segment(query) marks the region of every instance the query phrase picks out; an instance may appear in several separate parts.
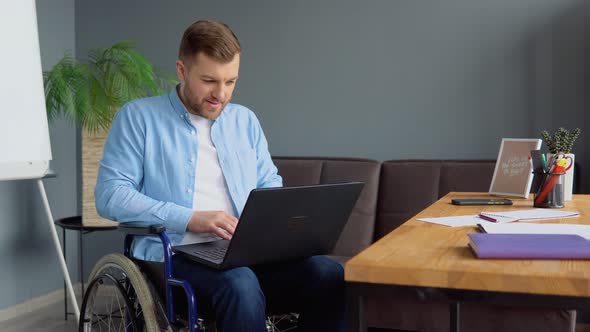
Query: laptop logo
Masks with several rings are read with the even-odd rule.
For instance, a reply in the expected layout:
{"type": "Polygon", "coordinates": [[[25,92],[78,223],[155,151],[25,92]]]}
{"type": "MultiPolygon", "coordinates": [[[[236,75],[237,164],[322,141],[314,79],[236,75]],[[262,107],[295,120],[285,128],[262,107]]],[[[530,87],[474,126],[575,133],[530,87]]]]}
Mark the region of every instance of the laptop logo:
{"type": "Polygon", "coordinates": [[[287,222],[287,229],[290,230],[296,230],[301,229],[308,221],[309,223],[309,216],[308,216],[303,215],[303,216],[291,216],[287,222]]]}

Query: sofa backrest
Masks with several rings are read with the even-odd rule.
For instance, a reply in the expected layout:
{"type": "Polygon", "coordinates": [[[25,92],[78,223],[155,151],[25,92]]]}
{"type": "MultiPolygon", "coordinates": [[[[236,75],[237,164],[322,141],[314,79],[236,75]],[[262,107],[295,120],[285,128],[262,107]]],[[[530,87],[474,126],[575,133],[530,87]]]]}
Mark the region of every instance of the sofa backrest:
{"type": "Polygon", "coordinates": [[[373,243],[380,169],[381,163],[373,160],[349,158],[273,157],[274,162],[278,169],[279,173],[283,178],[283,186],[290,186],[320,184],[354,181],[360,181],[365,183],[362,192],[336,245],[333,254],[343,256],[353,256],[373,243]]]}
{"type": "Polygon", "coordinates": [[[383,162],[380,179],[377,214],[375,230],[375,241],[390,232],[449,192],[456,191],[487,192],[490,186],[496,160],[392,160],[383,162]]]}

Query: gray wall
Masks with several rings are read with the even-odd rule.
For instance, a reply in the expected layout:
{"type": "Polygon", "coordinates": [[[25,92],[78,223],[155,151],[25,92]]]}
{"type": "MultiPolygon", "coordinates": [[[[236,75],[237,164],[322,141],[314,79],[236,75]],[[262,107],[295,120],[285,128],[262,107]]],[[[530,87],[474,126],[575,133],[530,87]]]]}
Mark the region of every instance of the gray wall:
{"type": "MultiPolygon", "coordinates": [[[[35,181],[0,181],[0,219],[2,223],[2,232],[0,232],[0,280],[0,310],[58,289],[63,286],[63,279],[51,238],[47,222],[35,181]]],[[[55,218],[77,215],[76,136],[76,129],[59,120],[50,125],[50,133],[53,157],[52,168],[59,174],[59,178],[44,180],[49,201],[55,218]]],[[[50,1],[37,1],[39,33],[43,69],[47,70],[62,56],[65,49],[75,51],[74,26],[74,0],[54,0],[50,1]]],[[[77,259],[76,250],[69,250],[67,260],[71,262],[70,269],[75,272],[77,259]]],[[[76,236],[69,236],[67,245],[72,249],[77,247],[76,236]]]]}
{"type": "MultiPolygon", "coordinates": [[[[324,0],[278,1],[274,0],[230,1],[152,1],[78,0],[76,6],[76,44],[78,55],[92,47],[106,46],[123,39],[135,40],[140,48],[157,66],[173,72],[180,38],[185,27],[201,17],[225,21],[235,30],[243,46],[240,80],[233,100],[257,111],[274,155],[317,155],[366,157],[380,160],[410,158],[496,158],[501,137],[539,137],[540,130],[562,126],[589,129],[584,113],[589,89],[586,78],[590,4],[583,0],[504,0],[384,1],[324,0]]],[[[88,268],[97,257],[122,245],[106,233],[86,246],[88,268]],[[110,240],[114,243],[108,249],[102,243],[110,240]]],[[[589,153],[581,141],[575,148],[578,160],[588,165],[589,153]]],[[[590,191],[589,172],[586,176],[585,192],[590,191]]]]}
{"type": "MultiPolygon", "coordinates": [[[[538,137],[540,129],[564,126],[583,126],[587,84],[584,80],[587,54],[586,45],[590,8],[583,0],[505,0],[483,1],[457,0],[433,1],[326,1],[175,1],[173,5],[159,1],[100,1],[80,0],[77,4],[76,46],[79,54],[91,47],[110,44],[121,39],[135,39],[139,47],[158,66],[173,71],[181,33],[187,25],[199,18],[211,18],[225,21],[235,30],[243,45],[241,75],[234,100],[254,109],[261,119],[270,143],[271,152],[276,155],[321,155],[366,157],[380,160],[406,158],[496,158],[501,137],[538,137]]],[[[582,145],[578,144],[576,152],[580,161],[586,159],[582,145]]]]}

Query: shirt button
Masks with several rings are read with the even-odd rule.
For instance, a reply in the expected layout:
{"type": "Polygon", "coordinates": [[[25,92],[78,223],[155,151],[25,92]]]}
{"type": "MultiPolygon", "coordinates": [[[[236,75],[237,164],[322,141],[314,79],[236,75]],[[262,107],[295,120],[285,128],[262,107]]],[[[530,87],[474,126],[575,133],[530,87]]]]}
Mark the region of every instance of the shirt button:
{"type": "Polygon", "coordinates": [[[191,163],[194,162],[194,157],[191,157],[190,160],[191,163]]]}
{"type": "Polygon", "coordinates": [[[187,193],[191,193],[192,191],[192,189],[187,189],[186,191],[187,193]]]}

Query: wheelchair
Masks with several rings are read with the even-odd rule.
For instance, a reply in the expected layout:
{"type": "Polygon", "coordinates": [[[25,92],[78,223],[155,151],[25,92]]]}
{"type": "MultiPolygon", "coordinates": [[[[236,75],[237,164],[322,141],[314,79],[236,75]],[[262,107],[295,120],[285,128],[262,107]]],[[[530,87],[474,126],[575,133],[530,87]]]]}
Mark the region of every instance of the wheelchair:
{"type": "MultiPolygon", "coordinates": [[[[126,233],[124,244],[124,254],[115,253],[104,256],[97,262],[90,275],[88,287],[82,302],[80,314],[79,332],[101,331],[150,332],[166,331],[171,332],[216,332],[213,316],[210,309],[197,310],[197,301],[191,285],[186,281],[174,277],[172,266],[172,248],[170,240],[165,231],[165,227],[161,225],[120,224],[118,229],[126,233]],[[131,256],[131,246],[134,236],[159,236],[164,248],[164,263],[159,263],[137,260],[131,256]]],[[[266,322],[268,332],[296,331],[298,315],[297,313],[268,316],[266,322]]]]}

